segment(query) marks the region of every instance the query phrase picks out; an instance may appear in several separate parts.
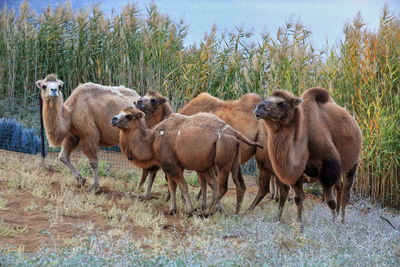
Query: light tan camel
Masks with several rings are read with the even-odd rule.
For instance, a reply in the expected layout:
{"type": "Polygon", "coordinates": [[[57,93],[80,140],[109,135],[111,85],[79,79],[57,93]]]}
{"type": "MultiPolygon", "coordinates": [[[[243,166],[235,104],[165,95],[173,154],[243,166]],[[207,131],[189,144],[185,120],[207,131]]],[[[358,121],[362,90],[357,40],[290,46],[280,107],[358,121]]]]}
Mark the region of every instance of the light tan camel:
{"type": "Polygon", "coordinates": [[[113,146],[119,144],[119,130],[110,126],[109,122],[114,115],[127,106],[132,105],[132,102],[138,100],[139,96],[134,90],[126,88],[122,86],[116,87],[107,86],[91,83],[80,84],[72,93],[68,99],[64,103],[62,93],[63,82],[57,78],[55,74],[49,74],[45,79],[36,81],[37,86],[41,91],[41,97],[43,101],[43,119],[47,137],[51,146],[56,147],[61,147],[59,158],[71,171],[77,180],[79,186],[83,186],[86,180],[70,162],[70,155],[73,150],[79,146],[88,158],[93,172],[94,182],[90,190],[98,191],[99,187],[97,168],[98,168],[98,160],[97,155],[100,146],[113,146]]]}
{"type": "Polygon", "coordinates": [[[144,113],[136,108],[127,108],[112,119],[112,124],[120,129],[120,145],[122,150],[135,165],[144,168],[156,165],[161,167],[168,177],[168,183],[171,196],[170,214],[176,213],[176,186],[178,185],[185,200],[188,212],[192,214],[193,208],[189,195],[187,185],[183,176],[184,169],[205,172],[216,167],[218,171],[216,190],[213,199],[206,213],[212,213],[215,207],[226,192],[229,173],[231,173],[236,186],[237,200],[235,213],[239,213],[240,208],[246,187],[243,180],[238,174],[240,166],[239,158],[240,148],[240,141],[256,146],[261,145],[249,140],[217,117],[211,114],[200,113],[193,116],[186,116],[175,113],[152,129],[147,128],[144,118],[144,113]]]}
{"type": "Polygon", "coordinates": [[[362,136],[358,125],[354,118],[343,108],[336,104],[329,94],[328,90],[321,88],[312,88],[307,90],[298,98],[288,91],[276,91],[257,106],[255,114],[258,119],[263,119],[267,127],[268,133],[268,149],[273,168],[281,184],[280,189],[280,210],[278,215],[280,219],[288,191],[288,185],[293,185],[295,192],[295,202],[297,206],[297,220],[301,222],[304,197],[301,178],[304,173],[312,177],[318,177],[322,185],[325,200],[335,216],[341,205],[342,221],[344,221],[345,209],[350,197],[350,192],[353,182],[361,150],[362,136]],[[332,189],[335,184],[339,191],[337,204],[334,198],[332,189]],[[341,185],[340,176],[344,172],[344,187],[341,193],[341,185]]]}
{"type": "Polygon", "coordinates": [[[244,144],[241,145],[241,164],[246,163],[251,157],[255,156],[259,170],[259,187],[257,195],[248,210],[252,211],[270,190],[270,178],[273,173],[271,163],[269,159],[267,147],[267,133],[265,124],[258,121],[255,119],[253,112],[257,104],[263,100],[259,95],[252,93],[245,94],[237,100],[229,101],[223,101],[207,93],[202,93],[193,99],[179,111],[180,114],[191,115],[201,112],[209,112],[216,115],[233,128],[240,132],[250,140],[260,142],[264,148],[257,148],[244,144]]]}

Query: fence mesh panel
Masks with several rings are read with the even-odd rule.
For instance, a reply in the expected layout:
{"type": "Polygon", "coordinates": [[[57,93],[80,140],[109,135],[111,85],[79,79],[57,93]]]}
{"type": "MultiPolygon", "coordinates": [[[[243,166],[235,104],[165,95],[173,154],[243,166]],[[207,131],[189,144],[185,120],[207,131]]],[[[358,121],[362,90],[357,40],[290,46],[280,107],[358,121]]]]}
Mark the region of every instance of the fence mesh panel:
{"type": "MultiPolygon", "coordinates": [[[[42,153],[40,133],[36,130],[24,127],[21,123],[12,118],[0,118],[0,153],[6,153],[6,151],[11,151],[30,154],[35,154],[42,153]]],[[[98,154],[99,162],[106,162],[112,169],[125,171],[133,168],[134,166],[128,161],[126,156],[121,153],[118,146],[114,146],[112,147],[102,147],[98,154]]],[[[254,159],[252,159],[242,166],[242,170],[244,174],[256,174],[256,164],[254,159]]],[[[45,151],[44,155],[48,157],[57,158],[60,148],[50,148],[46,139],[45,140],[45,151]]],[[[84,154],[80,149],[76,149],[71,155],[71,159],[74,164],[86,158],[84,154]]]]}

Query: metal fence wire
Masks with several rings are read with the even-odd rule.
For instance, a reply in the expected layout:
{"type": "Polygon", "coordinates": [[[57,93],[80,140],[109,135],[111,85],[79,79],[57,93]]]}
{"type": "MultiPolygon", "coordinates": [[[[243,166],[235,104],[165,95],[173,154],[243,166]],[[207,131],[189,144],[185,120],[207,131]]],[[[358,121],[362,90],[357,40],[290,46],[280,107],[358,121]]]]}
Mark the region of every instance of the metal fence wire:
{"type": "MultiPolygon", "coordinates": [[[[57,158],[60,148],[53,148],[49,146],[43,130],[38,132],[37,130],[25,127],[15,119],[11,118],[0,118],[0,148],[4,154],[4,150],[30,154],[34,155],[41,153],[43,157],[57,158]],[[44,144],[42,147],[42,139],[44,144]],[[40,137],[42,134],[43,138],[40,137]]],[[[126,156],[121,153],[119,146],[115,146],[111,147],[102,147],[98,154],[99,162],[105,164],[115,170],[119,170],[124,171],[133,169],[133,165],[127,160],[126,156]]],[[[256,164],[254,159],[252,159],[242,166],[242,173],[252,175],[256,174],[256,164]]],[[[86,159],[85,155],[78,149],[71,154],[71,159],[74,164],[86,159]]]]}

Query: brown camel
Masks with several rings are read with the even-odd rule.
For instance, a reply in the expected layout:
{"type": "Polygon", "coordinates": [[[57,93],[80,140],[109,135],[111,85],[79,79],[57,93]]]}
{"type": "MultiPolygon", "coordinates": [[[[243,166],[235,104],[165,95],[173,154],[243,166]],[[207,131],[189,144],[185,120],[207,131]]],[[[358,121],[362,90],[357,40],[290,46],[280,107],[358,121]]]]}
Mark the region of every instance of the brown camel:
{"type": "Polygon", "coordinates": [[[262,146],[249,140],[217,117],[211,114],[202,113],[191,116],[186,116],[179,114],[174,114],[151,129],[147,128],[144,118],[144,113],[136,108],[127,108],[112,119],[112,125],[120,128],[120,145],[122,150],[135,165],[144,168],[156,165],[161,167],[168,177],[168,183],[171,196],[170,214],[176,213],[176,186],[178,185],[185,200],[188,212],[192,214],[193,208],[188,192],[188,188],[183,176],[184,169],[207,173],[211,169],[216,167],[218,171],[216,190],[212,202],[208,208],[207,214],[211,213],[226,192],[229,173],[231,173],[236,186],[237,195],[236,214],[240,209],[246,187],[243,180],[238,174],[240,166],[239,158],[240,148],[240,141],[256,146],[262,146]]]}
{"type": "MultiPolygon", "coordinates": [[[[142,97],[135,103],[135,107],[145,113],[146,123],[148,128],[151,128],[168,117],[172,114],[172,109],[168,102],[168,99],[155,91],[149,91],[146,95],[142,97]]],[[[204,211],[207,205],[206,194],[206,189],[207,181],[215,180],[216,174],[210,171],[206,173],[202,172],[197,172],[199,180],[201,186],[204,190],[200,189],[198,196],[198,200],[202,196],[201,207],[204,211]]],[[[150,175],[146,195],[146,199],[151,199],[151,189],[154,181],[155,175],[150,175]]],[[[139,189],[143,185],[147,177],[148,173],[144,171],[139,185],[139,189]]],[[[222,206],[217,206],[218,210],[222,210],[222,206]]],[[[213,185],[215,184],[209,183],[214,191],[213,185]]],[[[169,201],[169,194],[167,199],[169,201]]]]}
{"type": "Polygon", "coordinates": [[[192,100],[179,111],[180,114],[191,115],[201,112],[209,112],[214,114],[223,120],[233,128],[240,132],[250,140],[260,142],[264,148],[257,148],[244,144],[241,145],[241,164],[246,163],[251,157],[255,156],[259,170],[259,187],[257,195],[248,210],[252,211],[270,190],[270,178],[273,173],[271,163],[269,159],[267,147],[267,133],[265,124],[258,121],[255,119],[253,112],[257,104],[263,100],[259,95],[252,93],[245,94],[237,100],[229,101],[223,101],[206,93],[202,93],[192,100]]]}
{"type": "Polygon", "coordinates": [[[280,209],[278,216],[280,219],[287,194],[289,185],[293,185],[295,192],[295,202],[297,206],[297,220],[301,222],[302,209],[304,195],[301,176],[305,173],[312,177],[317,177],[322,185],[324,198],[335,216],[341,205],[342,213],[342,221],[344,221],[346,204],[348,204],[359,158],[361,152],[362,136],[358,125],[354,118],[343,108],[336,104],[329,94],[328,90],[321,88],[312,88],[307,90],[298,98],[288,91],[277,91],[256,106],[255,114],[258,119],[263,119],[267,127],[268,135],[268,149],[273,168],[281,185],[279,205],[280,209]],[[334,184],[339,192],[337,202],[335,201],[332,188],[334,184]],[[342,184],[340,178],[341,173],[345,173],[343,190],[340,194],[342,184]]]}
{"type": "MultiPolygon", "coordinates": [[[[168,102],[168,99],[155,91],[150,91],[144,96],[140,98],[133,104],[147,115],[145,116],[147,128],[153,128],[157,124],[170,116],[173,112],[171,107],[168,102]]],[[[151,172],[149,170],[143,169],[142,172],[142,176],[139,184],[138,189],[141,189],[149,173],[150,172],[149,180],[144,199],[151,199],[151,189],[157,172],[160,167],[154,166],[151,172]]]]}
{"type": "Polygon", "coordinates": [[[99,187],[97,168],[98,164],[97,154],[100,146],[113,146],[119,144],[119,130],[110,126],[109,122],[114,115],[127,106],[132,105],[132,102],[138,100],[139,96],[134,90],[126,88],[122,86],[116,87],[107,86],[91,83],[80,84],[72,93],[68,99],[64,103],[62,93],[63,82],[57,78],[55,74],[49,74],[45,79],[36,81],[37,87],[41,89],[41,97],[43,101],[43,119],[47,137],[51,146],[58,147],[62,146],[59,158],[71,171],[77,180],[79,186],[83,186],[86,180],[70,162],[70,155],[73,150],[79,146],[88,158],[93,171],[94,183],[90,190],[98,191],[99,187]]]}

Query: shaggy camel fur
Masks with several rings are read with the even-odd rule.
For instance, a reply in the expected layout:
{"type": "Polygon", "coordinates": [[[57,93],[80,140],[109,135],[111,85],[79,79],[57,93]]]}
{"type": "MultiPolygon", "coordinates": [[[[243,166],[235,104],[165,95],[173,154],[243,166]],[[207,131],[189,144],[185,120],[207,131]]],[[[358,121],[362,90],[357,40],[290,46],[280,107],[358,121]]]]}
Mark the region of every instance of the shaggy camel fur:
{"type": "Polygon", "coordinates": [[[88,158],[93,172],[94,182],[91,190],[97,191],[99,187],[97,168],[98,164],[97,154],[99,150],[99,146],[111,146],[119,144],[119,130],[112,127],[108,123],[114,115],[127,106],[132,105],[132,102],[138,100],[139,96],[135,91],[122,86],[116,87],[107,86],[91,83],[80,84],[72,93],[68,99],[64,103],[62,93],[63,82],[57,78],[55,74],[49,74],[45,79],[36,81],[37,87],[41,89],[41,97],[43,101],[43,119],[47,137],[51,146],[61,147],[59,158],[71,171],[77,180],[79,186],[83,186],[86,181],[77,170],[70,162],[70,154],[79,145],[83,152],[88,158]]]}
{"type": "MultiPolygon", "coordinates": [[[[148,128],[153,128],[157,124],[170,116],[173,112],[171,107],[168,102],[168,99],[155,91],[149,91],[146,95],[140,98],[134,103],[136,107],[145,113],[146,124],[148,128]]],[[[150,174],[148,185],[146,190],[145,199],[151,199],[151,189],[157,172],[159,168],[155,166],[150,174]]],[[[138,189],[141,189],[149,173],[149,170],[143,169],[142,172],[142,176],[139,184],[138,189]]]]}
{"type": "Polygon", "coordinates": [[[172,115],[152,129],[147,129],[143,112],[135,108],[127,108],[112,119],[112,125],[120,128],[120,145],[122,150],[135,165],[144,168],[155,165],[160,166],[167,175],[171,199],[170,214],[176,213],[176,186],[178,185],[185,200],[188,212],[192,214],[193,208],[189,195],[188,188],[183,176],[184,169],[206,172],[212,168],[216,167],[218,171],[216,190],[212,202],[208,208],[207,213],[211,213],[226,192],[229,173],[231,172],[236,186],[237,196],[236,213],[239,212],[246,187],[243,181],[238,174],[240,166],[239,158],[240,140],[248,144],[256,146],[261,146],[249,140],[217,117],[211,114],[200,113],[193,116],[186,116],[178,114],[172,115]]]}
{"type": "Polygon", "coordinates": [[[259,174],[259,187],[256,198],[254,200],[248,210],[250,211],[254,209],[270,190],[270,178],[273,173],[271,163],[269,159],[267,147],[267,133],[265,124],[258,121],[255,119],[253,112],[257,104],[263,100],[259,95],[252,93],[245,94],[237,100],[229,101],[223,101],[206,93],[201,93],[181,109],[179,113],[186,115],[192,115],[201,112],[209,112],[214,114],[223,120],[233,128],[240,132],[250,140],[260,142],[264,147],[256,149],[255,147],[244,144],[241,145],[241,165],[248,161],[251,157],[255,156],[260,173],[259,174]]]}
{"type": "Polygon", "coordinates": [[[297,206],[297,220],[301,222],[301,217],[304,195],[301,176],[305,173],[312,177],[318,177],[322,185],[325,200],[331,209],[333,214],[337,215],[335,209],[339,210],[341,205],[343,222],[345,215],[345,209],[348,202],[361,150],[362,136],[358,125],[354,118],[343,108],[336,104],[329,94],[328,90],[321,88],[312,88],[305,91],[299,99],[291,93],[284,91],[277,91],[256,106],[255,114],[258,119],[263,119],[267,126],[268,134],[268,148],[273,168],[280,184],[279,217],[280,218],[288,190],[288,185],[293,185],[295,192],[295,202],[297,206]],[[345,173],[343,192],[338,194],[338,204],[334,198],[332,188],[335,184],[340,192],[341,188],[340,173],[345,173]]]}

